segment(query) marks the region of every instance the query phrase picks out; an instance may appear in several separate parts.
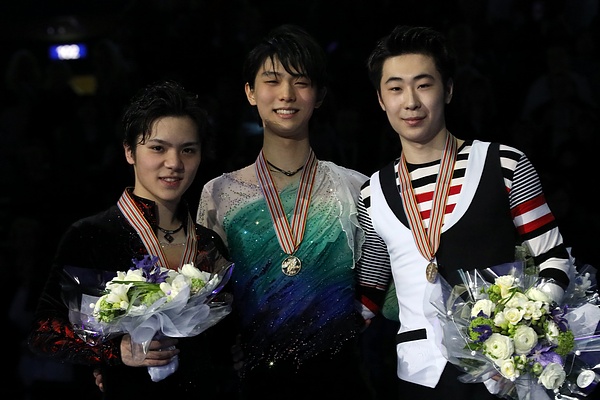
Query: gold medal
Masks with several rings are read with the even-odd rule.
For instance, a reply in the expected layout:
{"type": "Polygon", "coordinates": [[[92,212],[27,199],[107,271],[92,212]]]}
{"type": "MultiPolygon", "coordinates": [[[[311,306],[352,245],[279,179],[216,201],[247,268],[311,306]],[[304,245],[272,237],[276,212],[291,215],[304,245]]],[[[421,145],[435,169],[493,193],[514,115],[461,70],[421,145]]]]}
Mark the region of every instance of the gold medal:
{"type": "Polygon", "coordinates": [[[437,265],[433,262],[430,262],[427,267],[426,270],[426,276],[427,280],[431,283],[435,283],[437,279],[438,271],[437,265]]]}
{"type": "Polygon", "coordinates": [[[301,260],[297,257],[293,255],[290,255],[284,259],[282,263],[282,271],[285,275],[290,276],[295,276],[300,271],[301,267],[301,260]]]}

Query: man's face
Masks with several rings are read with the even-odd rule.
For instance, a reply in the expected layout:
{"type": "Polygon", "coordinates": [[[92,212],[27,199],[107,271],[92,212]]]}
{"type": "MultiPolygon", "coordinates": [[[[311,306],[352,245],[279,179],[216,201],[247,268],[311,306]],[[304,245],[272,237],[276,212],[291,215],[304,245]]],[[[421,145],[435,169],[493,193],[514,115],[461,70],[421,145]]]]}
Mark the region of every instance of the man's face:
{"type": "Polygon", "coordinates": [[[440,73],[436,68],[433,59],[429,56],[422,54],[404,54],[399,56],[391,57],[384,62],[380,84],[379,102],[393,128],[399,135],[402,141],[406,140],[425,144],[445,128],[445,104],[449,103],[453,85],[445,86],[440,73]]]}

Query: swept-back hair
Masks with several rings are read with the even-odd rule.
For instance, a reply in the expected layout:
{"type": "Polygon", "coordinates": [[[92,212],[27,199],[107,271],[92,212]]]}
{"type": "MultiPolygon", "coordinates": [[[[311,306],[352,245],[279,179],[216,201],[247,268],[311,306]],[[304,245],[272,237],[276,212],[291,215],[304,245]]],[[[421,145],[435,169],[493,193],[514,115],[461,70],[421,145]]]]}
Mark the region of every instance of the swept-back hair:
{"type": "Polygon", "coordinates": [[[375,48],[368,57],[367,64],[369,79],[379,94],[380,92],[380,83],[382,76],[383,65],[386,60],[392,57],[407,54],[421,54],[429,56],[433,59],[436,68],[440,74],[445,85],[454,79],[456,68],[456,59],[453,51],[448,44],[445,36],[441,33],[429,27],[399,25],[395,27],[391,33],[378,41],[375,48]]]}

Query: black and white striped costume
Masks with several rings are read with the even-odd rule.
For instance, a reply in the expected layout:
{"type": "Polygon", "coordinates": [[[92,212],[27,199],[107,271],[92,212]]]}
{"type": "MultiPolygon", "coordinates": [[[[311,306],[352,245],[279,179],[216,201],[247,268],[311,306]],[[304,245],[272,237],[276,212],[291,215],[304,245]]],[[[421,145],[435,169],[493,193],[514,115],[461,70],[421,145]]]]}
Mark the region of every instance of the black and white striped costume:
{"type": "MultiPolygon", "coordinates": [[[[461,283],[456,273],[458,269],[469,270],[488,267],[514,261],[515,245],[521,243],[528,246],[540,270],[540,276],[554,279],[556,284],[550,282],[551,294],[560,297],[569,282],[570,263],[568,254],[554,218],[545,200],[537,173],[525,155],[515,148],[488,142],[467,141],[459,149],[452,179],[436,261],[442,276],[452,285],[461,283]]],[[[391,276],[396,286],[401,326],[397,335],[398,375],[401,379],[429,387],[435,387],[446,364],[445,351],[442,341],[441,328],[430,300],[441,294],[439,284],[431,284],[426,280],[425,269],[429,262],[418,251],[407,221],[399,192],[398,159],[373,175],[363,186],[358,206],[359,221],[366,233],[366,238],[357,268],[359,282],[358,295],[363,307],[363,317],[369,318],[379,311],[391,276]]],[[[427,230],[435,182],[440,165],[439,161],[430,163],[408,166],[421,216],[427,230]]]]}

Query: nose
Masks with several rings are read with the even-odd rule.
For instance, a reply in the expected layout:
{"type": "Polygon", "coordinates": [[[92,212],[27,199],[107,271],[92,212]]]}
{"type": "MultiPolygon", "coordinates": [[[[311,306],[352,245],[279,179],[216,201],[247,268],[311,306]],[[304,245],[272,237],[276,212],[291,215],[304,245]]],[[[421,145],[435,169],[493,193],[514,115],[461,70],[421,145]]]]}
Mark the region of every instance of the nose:
{"type": "Polygon", "coordinates": [[[280,94],[279,92],[280,97],[280,100],[288,102],[295,101],[296,96],[295,95],[295,89],[293,83],[288,83],[286,82],[281,85],[280,94]]]}
{"type": "Polygon", "coordinates": [[[405,90],[405,108],[408,109],[412,110],[416,109],[420,107],[420,103],[419,98],[417,93],[414,89],[410,88],[409,88],[405,90]]]}
{"type": "Polygon", "coordinates": [[[169,151],[166,156],[165,161],[165,166],[168,168],[175,170],[179,170],[183,169],[184,164],[181,157],[180,153],[176,151],[169,151]]]}

